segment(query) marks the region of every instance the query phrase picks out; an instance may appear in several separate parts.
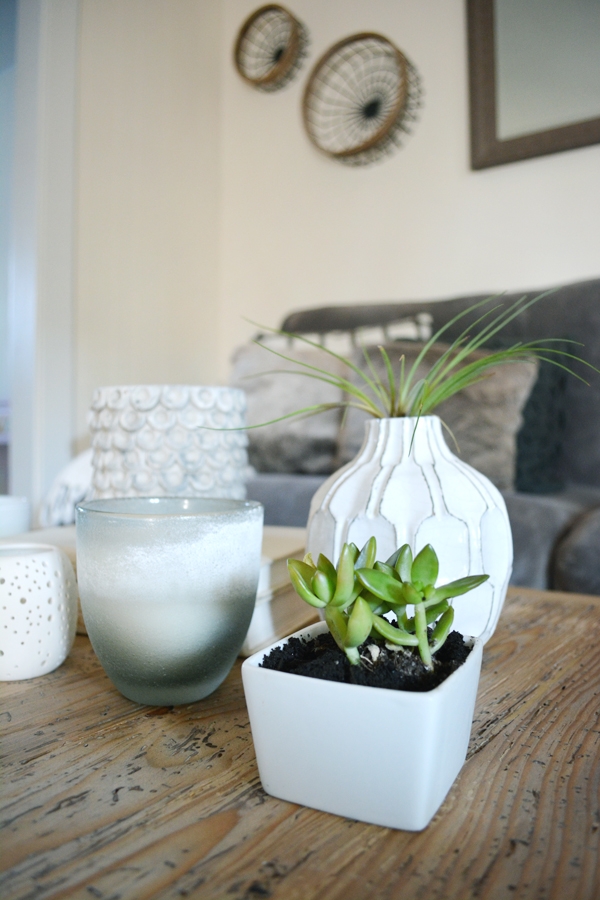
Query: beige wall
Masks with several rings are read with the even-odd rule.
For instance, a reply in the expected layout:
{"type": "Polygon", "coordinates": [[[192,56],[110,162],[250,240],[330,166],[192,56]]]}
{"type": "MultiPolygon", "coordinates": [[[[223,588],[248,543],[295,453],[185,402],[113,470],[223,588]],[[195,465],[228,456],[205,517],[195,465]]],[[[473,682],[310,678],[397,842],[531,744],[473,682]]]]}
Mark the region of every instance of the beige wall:
{"type": "Polygon", "coordinates": [[[93,387],[107,383],[226,380],[231,349],[254,331],[243,316],[273,326],[292,308],[312,305],[450,296],[457,293],[538,287],[600,275],[600,145],[476,172],[469,169],[466,34],[463,0],[294,0],[292,7],[309,28],[311,43],[308,64],[288,90],[266,96],[243,83],[232,66],[232,45],[241,22],[258,4],[253,0],[82,0],[76,292],[77,435],[86,435],[85,414],[93,387]],[[425,94],[421,119],[404,149],[379,165],[352,170],[321,156],[308,142],[299,117],[302,91],[309,68],[326,47],[343,36],[363,29],[382,31],[410,56],[422,75],[425,94]]]}
{"type": "Polygon", "coordinates": [[[222,54],[222,160],[221,309],[226,328],[220,345],[222,367],[232,347],[252,331],[241,319],[246,316],[272,326],[280,322],[285,312],[298,307],[366,301],[436,298],[460,293],[543,286],[600,275],[600,145],[475,172],[469,169],[466,25],[464,0],[294,0],[292,8],[308,27],[311,39],[309,64],[287,91],[264,96],[242,82],[229,61],[237,27],[257,4],[252,0],[225,0],[222,54]],[[324,50],[337,39],[362,30],[379,31],[398,44],[420,70],[425,93],[420,122],[404,148],[383,163],[362,170],[345,167],[322,156],[308,142],[301,125],[300,104],[307,71],[324,50]]]}
{"type": "Polygon", "coordinates": [[[216,381],[218,296],[218,140],[220,29],[220,4],[211,0],[81,0],[76,295],[77,434],[80,445],[87,435],[86,414],[93,389],[98,385],[148,382],[207,382],[216,381]]]}

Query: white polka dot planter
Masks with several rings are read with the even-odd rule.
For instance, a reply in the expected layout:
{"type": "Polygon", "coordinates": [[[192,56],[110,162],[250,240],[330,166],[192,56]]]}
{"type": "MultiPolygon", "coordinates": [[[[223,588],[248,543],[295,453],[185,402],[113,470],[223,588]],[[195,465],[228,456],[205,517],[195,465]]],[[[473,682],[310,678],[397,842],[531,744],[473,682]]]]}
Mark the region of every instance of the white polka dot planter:
{"type": "Polygon", "coordinates": [[[7,544],[0,547],[0,681],[21,680],[39,676],[55,670],[66,658],[74,642],[77,614],[77,588],[72,566],[66,555],[55,547],[39,544],[7,544]]]}

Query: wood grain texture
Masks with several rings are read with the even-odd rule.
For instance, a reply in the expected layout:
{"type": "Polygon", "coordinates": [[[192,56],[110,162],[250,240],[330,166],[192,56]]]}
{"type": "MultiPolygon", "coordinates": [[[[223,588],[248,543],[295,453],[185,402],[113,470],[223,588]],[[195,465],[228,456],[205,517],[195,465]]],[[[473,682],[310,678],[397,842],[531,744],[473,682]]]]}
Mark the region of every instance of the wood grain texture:
{"type": "MultiPolygon", "coordinates": [[[[59,670],[36,680],[1,684],[2,773],[0,897],[4,898],[170,898],[319,900],[495,898],[595,900],[600,896],[598,850],[600,831],[600,648],[597,640],[600,598],[512,589],[495,636],[487,644],[468,761],[438,814],[425,832],[413,834],[355,822],[270,798],[260,787],[238,665],[224,684],[207,700],[183,707],[156,709],[137,705],[120,696],[103,673],[86,637],[78,637],[71,656],[59,670]]],[[[390,764],[388,778],[399,777],[390,764]]]]}

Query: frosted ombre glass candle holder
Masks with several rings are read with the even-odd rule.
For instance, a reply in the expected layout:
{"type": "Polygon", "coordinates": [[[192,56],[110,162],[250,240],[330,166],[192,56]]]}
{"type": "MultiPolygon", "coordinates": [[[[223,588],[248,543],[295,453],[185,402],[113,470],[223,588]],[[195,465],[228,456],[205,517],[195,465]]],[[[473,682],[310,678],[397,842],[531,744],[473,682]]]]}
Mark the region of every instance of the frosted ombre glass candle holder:
{"type": "Polygon", "coordinates": [[[242,645],[252,617],[258,581],[262,538],[263,507],[257,502],[224,499],[162,498],[121,498],[86,501],[77,506],[77,570],[82,613],[92,646],[109,678],[124,696],[142,704],[165,706],[196,702],[213,692],[228,675],[242,645]]]}

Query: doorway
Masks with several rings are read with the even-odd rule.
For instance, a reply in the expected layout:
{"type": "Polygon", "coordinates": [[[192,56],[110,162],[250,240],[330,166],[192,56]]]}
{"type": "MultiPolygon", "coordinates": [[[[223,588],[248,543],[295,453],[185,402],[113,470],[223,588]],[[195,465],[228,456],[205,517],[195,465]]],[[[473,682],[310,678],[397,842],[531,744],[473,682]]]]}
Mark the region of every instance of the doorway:
{"type": "Polygon", "coordinates": [[[8,362],[8,296],[11,192],[13,165],[15,89],[16,4],[16,0],[0,0],[0,494],[8,493],[8,465],[10,425],[9,371],[8,362]]]}

